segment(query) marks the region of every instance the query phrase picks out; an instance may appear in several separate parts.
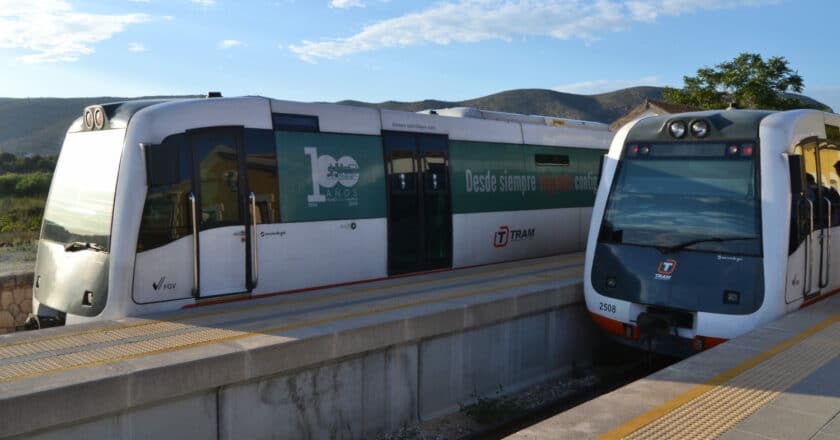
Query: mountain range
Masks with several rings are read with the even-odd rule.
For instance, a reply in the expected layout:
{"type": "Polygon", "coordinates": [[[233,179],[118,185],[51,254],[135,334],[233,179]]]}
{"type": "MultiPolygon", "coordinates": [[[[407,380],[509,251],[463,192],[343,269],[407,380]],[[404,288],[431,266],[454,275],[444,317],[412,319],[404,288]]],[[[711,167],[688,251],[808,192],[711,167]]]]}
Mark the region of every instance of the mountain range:
{"type": "MultiPolygon", "coordinates": [[[[640,86],[597,95],[579,95],[543,89],[520,89],[506,91],[482,97],[460,101],[427,100],[412,102],[389,101],[378,103],[370,103],[350,100],[340,101],[339,104],[407,111],[413,111],[465,106],[487,110],[578,119],[609,123],[619,118],[646,100],[662,100],[663,87],[640,86]]],[[[133,99],[117,97],[91,97],[87,98],[0,98],[0,152],[8,152],[19,155],[33,154],[48,155],[57,154],[66,131],[72,121],[81,115],[84,108],[89,105],[133,99]]],[[[817,103],[810,98],[799,96],[804,102],[817,103]]]]}

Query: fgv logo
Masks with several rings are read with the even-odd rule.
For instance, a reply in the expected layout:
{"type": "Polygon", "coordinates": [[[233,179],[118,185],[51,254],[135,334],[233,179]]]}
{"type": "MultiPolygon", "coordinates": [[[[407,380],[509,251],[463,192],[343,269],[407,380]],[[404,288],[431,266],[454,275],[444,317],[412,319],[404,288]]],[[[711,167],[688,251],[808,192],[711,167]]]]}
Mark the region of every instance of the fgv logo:
{"type": "Polygon", "coordinates": [[[174,290],[177,284],[173,282],[166,282],[165,276],[160,278],[157,282],[153,282],[153,288],[155,291],[164,290],[174,290]]]}
{"type": "Polygon", "coordinates": [[[304,147],[304,154],[310,157],[312,188],[312,193],[307,196],[307,200],[311,206],[324,202],[339,202],[346,201],[353,205],[358,202],[358,191],[354,188],[360,177],[359,165],[353,157],[343,156],[337,160],[328,154],[319,156],[315,147],[304,147]],[[323,187],[325,192],[320,192],[323,187]]]}

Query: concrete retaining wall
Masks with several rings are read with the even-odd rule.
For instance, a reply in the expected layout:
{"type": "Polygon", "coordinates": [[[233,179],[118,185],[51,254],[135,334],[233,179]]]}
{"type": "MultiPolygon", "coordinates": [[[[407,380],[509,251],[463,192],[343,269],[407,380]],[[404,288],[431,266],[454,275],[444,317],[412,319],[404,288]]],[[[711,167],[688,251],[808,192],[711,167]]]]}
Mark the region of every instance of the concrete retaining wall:
{"type": "MultiPolygon", "coordinates": [[[[573,364],[587,365],[601,338],[588,317],[578,285],[431,313],[423,316],[339,330],[332,334],[302,339],[243,353],[233,345],[219,348],[232,349],[241,355],[216,355],[173,367],[146,367],[137,361],[127,382],[115,388],[93,383],[65,390],[74,397],[53,409],[41,408],[66,422],[55,424],[40,418],[31,419],[51,427],[34,431],[10,425],[11,432],[28,432],[27,438],[48,439],[73,438],[210,438],[366,439],[458,410],[460,403],[468,403],[477,395],[492,395],[502,386],[505,394],[553,377],[566,375],[573,364]],[[91,418],[92,408],[100,398],[117,402],[110,411],[91,418]],[[77,408],[73,402],[86,402],[77,408]]],[[[22,415],[30,415],[21,407],[22,415]]]]}
{"type": "Polygon", "coordinates": [[[28,315],[32,310],[32,296],[33,274],[31,273],[0,276],[0,334],[10,333],[15,331],[15,327],[23,324],[28,315]]]}

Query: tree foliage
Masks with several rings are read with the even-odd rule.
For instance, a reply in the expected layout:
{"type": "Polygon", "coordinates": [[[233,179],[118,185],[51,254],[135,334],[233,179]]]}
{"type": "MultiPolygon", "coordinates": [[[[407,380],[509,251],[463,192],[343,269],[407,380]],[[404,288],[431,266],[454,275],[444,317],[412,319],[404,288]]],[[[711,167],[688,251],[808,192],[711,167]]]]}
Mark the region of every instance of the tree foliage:
{"type": "Polygon", "coordinates": [[[24,174],[10,173],[0,175],[0,195],[5,196],[21,197],[38,196],[46,196],[49,190],[52,176],[52,173],[44,172],[25,173],[24,174]]]}
{"type": "Polygon", "coordinates": [[[5,152],[0,153],[0,175],[7,173],[21,173],[44,172],[50,173],[54,170],[57,160],[57,156],[42,156],[38,155],[30,156],[17,156],[11,153],[5,152]]]}
{"type": "Polygon", "coordinates": [[[789,67],[788,62],[784,57],[773,56],[765,61],[759,54],[749,53],[742,53],[732,60],[718,64],[715,68],[705,67],[698,70],[696,76],[684,76],[684,89],[666,87],[663,93],[665,99],[670,102],[695,106],[706,109],[723,109],[734,103],[741,108],[754,108],[782,110],[816,106],[802,101],[795,97],[785,96],[790,92],[802,93],[804,79],[794,70],[789,67]]]}

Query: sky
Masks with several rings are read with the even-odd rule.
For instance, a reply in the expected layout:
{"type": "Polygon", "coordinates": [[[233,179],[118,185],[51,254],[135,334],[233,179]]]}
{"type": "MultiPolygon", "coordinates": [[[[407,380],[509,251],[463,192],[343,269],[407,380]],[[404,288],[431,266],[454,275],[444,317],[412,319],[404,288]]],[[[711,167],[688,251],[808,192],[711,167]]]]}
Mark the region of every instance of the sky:
{"type": "Polygon", "coordinates": [[[764,57],[783,56],[804,79],[804,93],[840,111],[840,45],[835,31],[840,15],[840,1],[829,0],[297,0],[0,0],[0,97],[57,97],[183,95],[220,91],[226,96],[257,95],[300,101],[335,101],[350,99],[372,102],[434,99],[457,101],[519,88],[541,88],[581,94],[596,94],[639,85],[682,87],[684,76],[729,60],[744,52],[759,53],[764,57]]]}

